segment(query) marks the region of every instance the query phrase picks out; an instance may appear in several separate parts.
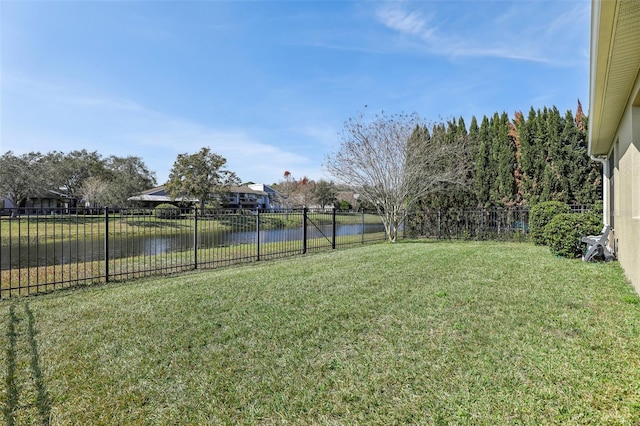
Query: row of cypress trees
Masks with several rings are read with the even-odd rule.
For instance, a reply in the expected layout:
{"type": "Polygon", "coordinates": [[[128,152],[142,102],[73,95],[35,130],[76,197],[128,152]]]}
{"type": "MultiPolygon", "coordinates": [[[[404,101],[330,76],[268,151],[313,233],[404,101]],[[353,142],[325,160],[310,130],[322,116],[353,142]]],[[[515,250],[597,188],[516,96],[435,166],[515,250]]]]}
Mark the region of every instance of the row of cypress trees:
{"type": "Polygon", "coordinates": [[[441,184],[437,190],[421,200],[421,206],[429,208],[530,206],[543,201],[560,201],[565,203],[593,205],[601,199],[602,176],[600,164],[590,159],[587,150],[587,118],[583,113],[579,100],[575,116],[569,109],[563,116],[555,106],[536,110],[532,107],[527,116],[517,111],[511,119],[506,112],[485,116],[479,122],[474,115],[468,128],[462,117],[431,127],[416,127],[413,138],[426,142],[434,137],[437,132],[444,133],[445,139],[463,137],[467,142],[467,159],[471,165],[467,185],[463,187],[441,184]]]}

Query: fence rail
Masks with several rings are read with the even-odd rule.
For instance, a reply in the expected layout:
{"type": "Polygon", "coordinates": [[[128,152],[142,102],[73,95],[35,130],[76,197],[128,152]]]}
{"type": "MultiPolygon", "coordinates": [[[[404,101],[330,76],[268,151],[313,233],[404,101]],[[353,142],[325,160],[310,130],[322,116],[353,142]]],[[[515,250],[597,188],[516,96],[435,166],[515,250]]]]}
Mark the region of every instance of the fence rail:
{"type": "Polygon", "coordinates": [[[526,238],[529,232],[529,207],[513,207],[512,208],[478,209],[453,208],[447,209],[425,209],[409,213],[405,222],[405,235],[412,237],[418,237],[440,239],[504,240],[526,238]]]}
{"type": "Polygon", "coordinates": [[[150,209],[50,210],[46,212],[4,209],[6,214],[0,221],[0,299],[21,295],[36,294],[62,288],[205,268],[214,268],[245,262],[259,261],[361,244],[384,241],[385,233],[378,216],[362,212],[319,212],[304,210],[269,212],[241,210],[204,210],[190,209],[160,213],[150,209]]]}
{"type": "MultiPolygon", "coordinates": [[[[160,212],[150,209],[53,210],[42,212],[4,209],[7,214],[0,219],[0,299],[47,292],[55,289],[204,268],[215,268],[246,262],[252,262],[383,241],[386,235],[379,217],[375,213],[296,210],[267,212],[252,210],[204,210],[190,209],[160,212]]],[[[529,207],[513,207],[497,209],[426,209],[409,213],[402,227],[402,238],[498,240],[527,239],[529,232],[529,207]]],[[[586,206],[572,206],[572,211],[579,213],[587,210],[586,206]]]]}

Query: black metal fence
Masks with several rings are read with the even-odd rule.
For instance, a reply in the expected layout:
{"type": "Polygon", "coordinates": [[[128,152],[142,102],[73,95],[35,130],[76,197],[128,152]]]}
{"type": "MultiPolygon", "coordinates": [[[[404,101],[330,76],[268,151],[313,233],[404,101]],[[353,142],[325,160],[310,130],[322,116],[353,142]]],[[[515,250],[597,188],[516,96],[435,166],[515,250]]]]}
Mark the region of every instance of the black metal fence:
{"type": "Polygon", "coordinates": [[[0,299],[18,295],[30,295],[62,288],[205,268],[212,268],[245,262],[251,262],[369,243],[385,241],[385,232],[378,215],[361,212],[312,211],[302,210],[276,212],[185,209],[173,212],[148,209],[52,210],[44,212],[5,209],[4,214],[0,221],[0,299]]]}
{"type": "Polygon", "coordinates": [[[529,230],[529,207],[513,207],[509,208],[481,209],[465,209],[461,208],[441,209],[427,209],[409,213],[405,222],[404,228],[406,237],[414,238],[453,239],[484,240],[503,240],[524,239],[528,238],[529,230]]]}
{"type": "MultiPolygon", "coordinates": [[[[151,209],[54,210],[45,212],[5,209],[0,220],[0,299],[46,292],[56,289],[203,268],[213,268],[246,262],[251,262],[384,241],[386,236],[381,220],[376,213],[296,210],[282,211],[230,210],[207,210],[189,209],[161,212],[151,209]]],[[[518,240],[529,239],[529,207],[512,207],[491,209],[427,209],[408,213],[402,228],[402,238],[460,239],[479,240],[518,240]]],[[[589,209],[585,206],[571,206],[573,212],[583,212],[589,209]]]]}

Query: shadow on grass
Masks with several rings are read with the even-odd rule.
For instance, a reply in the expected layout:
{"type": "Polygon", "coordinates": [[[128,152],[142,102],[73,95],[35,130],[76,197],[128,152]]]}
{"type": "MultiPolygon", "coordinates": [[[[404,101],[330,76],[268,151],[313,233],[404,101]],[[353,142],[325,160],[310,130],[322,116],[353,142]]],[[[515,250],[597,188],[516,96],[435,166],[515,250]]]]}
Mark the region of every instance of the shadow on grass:
{"type": "MultiPolygon", "coordinates": [[[[5,380],[6,390],[6,403],[2,410],[4,414],[6,425],[16,425],[16,413],[19,407],[20,390],[18,382],[16,363],[18,354],[18,349],[17,349],[19,333],[17,330],[21,319],[16,315],[15,304],[12,304],[9,309],[7,329],[6,370],[6,376],[5,380]]],[[[36,393],[36,399],[35,403],[40,419],[40,424],[45,425],[50,425],[51,403],[43,379],[40,364],[33,314],[27,302],[24,307],[27,319],[27,336],[29,343],[31,360],[30,365],[33,376],[36,393]]]]}
{"type": "Polygon", "coordinates": [[[29,307],[29,303],[25,303],[25,311],[27,316],[28,328],[28,336],[31,353],[31,367],[35,384],[37,396],[36,405],[43,425],[48,425],[49,423],[51,411],[51,401],[46,389],[42,376],[39,359],[39,355],[34,324],[34,319],[33,314],[29,307]]]}
{"type": "Polygon", "coordinates": [[[8,342],[6,352],[6,376],[5,380],[6,390],[6,403],[3,408],[3,412],[5,419],[7,425],[15,425],[14,413],[18,405],[19,393],[16,377],[16,345],[17,339],[16,326],[19,321],[15,313],[15,304],[11,304],[9,308],[9,314],[7,328],[7,340],[8,342]]]}

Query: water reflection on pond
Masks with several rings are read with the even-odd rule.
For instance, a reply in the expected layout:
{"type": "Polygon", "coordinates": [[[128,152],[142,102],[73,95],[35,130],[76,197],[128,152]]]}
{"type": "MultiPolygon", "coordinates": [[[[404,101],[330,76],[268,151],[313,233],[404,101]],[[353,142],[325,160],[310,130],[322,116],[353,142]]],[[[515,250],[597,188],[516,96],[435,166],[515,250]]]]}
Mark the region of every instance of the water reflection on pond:
{"type": "MultiPolygon", "coordinates": [[[[21,267],[52,265],[101,260],[104,260],[105,242],[103,238],[91,238],[87,239],[33,244],[12,245],[0,247],[0,266],[3,270],[21,267]]],[[[139,256],[150,256],[189,250],[194,247],[194,232],[180,232],[167,235],[145,234],[109,237],[109,259],[139,256]]],[[[206,230],[198,233],[198,248],[208,248],[240,244],[255,243],[259,240],[260,244],[290,241],[299,241],[303,239],[303,228],[297,228],[262,230],[258,235],[256,231],[235,232],[206,230]]],[[[382,224],[345,224],[336,226],[336,237],[381,232],[385,229],[382,224]]],[[[307,226],[307,239],[326,238],[331,241],[333,229],[331,225],[307,226]]]]}

